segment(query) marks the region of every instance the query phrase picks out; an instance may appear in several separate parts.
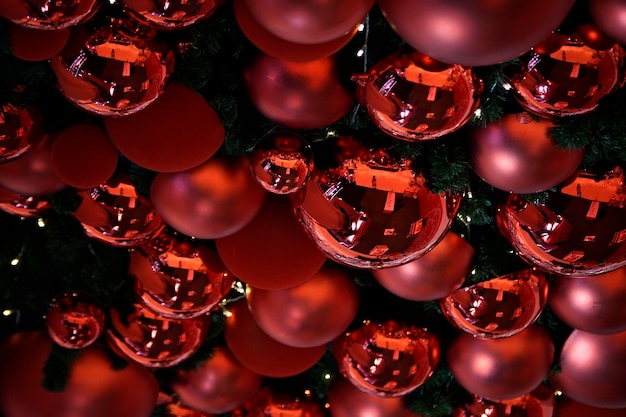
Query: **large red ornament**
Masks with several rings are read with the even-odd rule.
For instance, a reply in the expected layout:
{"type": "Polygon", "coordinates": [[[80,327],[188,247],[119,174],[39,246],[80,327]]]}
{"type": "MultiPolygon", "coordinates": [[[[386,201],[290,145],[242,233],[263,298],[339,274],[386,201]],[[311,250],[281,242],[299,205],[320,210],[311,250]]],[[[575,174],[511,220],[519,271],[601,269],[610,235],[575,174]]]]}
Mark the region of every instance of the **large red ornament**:
{"type": "Polygon", "coordinates": [[[12,161],[33,149],[44,137],[43,120],[38,110],[31,108],[26,108],[5,104],[0,109],[0,164],[12,161]]]}
{"type": "Polygon", "coordinates": [[[155,314],[139,303],[131,305],[130,313],[124,316],[117,310],[111,309],[109,314],[111,322],[106,332],[107,342],[112,349],[123,357],[147,367],[154,368],[162,368],[171,367],[180,363],[187,359],[199,349],[208,333],[210,322],[208,316],[190,319],[179,320],[166,318],[155,314]]]}
{"type": "Polygon", "coordinates": [[[574,330],[563,345],[560,357],[561,372],[557,373],[553,379],[553,385],[570,398],[585,404],[602,408],[626,408],[626,369],[622,364],[626,362],[626,332],[622,332],[608,335],[602,335],[584,332],[580,330],[574,330]]]}
{"type": "Polygon", "coordinates": [[[54,30],[63,29],[83,23],[93,16],[103,2],[103,0],[39,0],[35,1],[23,0],[3,0],[0,5],[0,16],[7,18],[16,24],[24,27],[41,30],[54,30]]]}
{"type": "Polygon", "coordinates": [[[252,16],[266,29],[278,37],[290,42],[304,44],[318,44],[331,41],[341,37],[350,32],[356,25],[362,21],[374,4],[374,0],[337,0],[333,1],[313,0],[306,0],[295,2],[288,0],[244,0],[244,1],[252,16]]]}
{"type": "Polygon", "coordinates": [[[151,185],[150,195],[155,207],[166,223],[178,231],[189,236],[205,239],[214,239],[230,235],[240,230],[253,219],[262,207],[266,192],[256,182],[250,173],[248,158],[232,158],[215,156],[197,167],[185,171],[172,173],[159,173],[151,185]]]}
{"type": "Polygon", "coordinates": [[[498,225],[502,234],[509,240],[518,254],[533,264],[555,274],[581,276],[589,276],[612,271],[626,265],[626,217],[624,213],[624,176],[621,168],[618,167],[602,176],[582,171],[555,191],[548,194],[548,199],[542,204],[533,204],[518,194],[511,194],[506,202],[500,205],[497,215],[498,225]]]}
{"type": "Polygon", "coordinates": [[[584,155],[584,150],[567,150],[557,147],[549,135],[549,130],[554,124],[548,120],[535,120],[529,113],[507,114],[500,120],[485,127],[474,127],[470,135],[470,155],[472,168],[484,181],[501,190],[523,194],[544,191],[557,185],[568,178],[578,167],[584,155]]]}
{"type": "Polygon", "coordinates": [[[574,0],[529,0],[521,4],[515,0],[509,0],[494,2],[490,0],[475,0],[470,2],[454,0],[377,0],[385,18],[402,39],[415,49],[436,59],[444,62],[469,66],[485,66],[507,61],[524,54],[533,46],[545,39],[564,19],[574,4],[574,0]]]}
{"type": "Polygon", "coordinates": [[[216,241],[217,250],[222,260],[233,274],[255,288],[270,290],[280,290],[298,285],[310,278],[320,269],[326,260],[324,254],[319,250],[302,229],[294,215],[289,198],[285,196],[268,195],[258,215],[248,224],[237,232],[216,241]]]}
{"type": "Polygon", "coordinates": [[[543,309],[548,299],[548,284],[545,273],[533,268],[502,276],[460,289],[440,300],[440,304],[445,317],[454,325],[464,331],[477,337],[492,338],[508,337],[522,331],[536,321],[543,309]]]}
{"type": "Polygon", "coordinates": [[[402,298],[415,301],[422,301],[437,300],[446,296],[461,287],[471,270],[476,253],[473,246],[453,232],[448,232],[445,236],[432,250],[410,262],[399,266],[372,270],[373,277],[386,289],[395,295],[402,298]]]}
{"type": "Polygon", "coordinates": [[[299,129],[311,129],[320,128],[335,122],[348,113],[355,103],[354,95],[343,85],[338,74],[339,66],[337,58],[333,56],[305,62],[289,62],[260,53],[244,71],[244,79],[251,101],[260,113],[269,119],[288,128],[299,129]]]}
{"type": "Polygon", "coordinates": [[[178,29],[190,26],[203,19],[210,17],[215,11],[225,0],[178,0],[170,1],[120,0],[124,10],[142,22],[159,30],[178,29]]]}
{"type": "Polygon", "coordinates": [[[441,353],[439,341],[436,335],[424,329],[389,321],[382,323],[367,322],[359,328],[349,332],[333,344],[333,352],[344,377],[359,389],[369,394],[384,397],[401,397],[415,390],[430,378],[438,364],[441,353]]]}
{"type": "Polygon", "coordinates": [[[249,310],[245,300],[240,300],[228,306],[230,313],[227,317],[224,333],[226,342],[234,357],[246,367],[254,372],[264,376],[281,378],[296,375],[312,367],[324,354],[326,350],[326,345],[307,348],[298,348],[285,345],[276,341],[262,331],[255,321],[249,310]]]}
{"type": "Polygon", "coordinates": [[[357,27],[341,37],[325,42],[317,44],[304,44],[291,42],[278,37],[270,32],[257,22],[248,9],[244,0],[234,0],[233,3],[235,17],[240,28],[248,40],[254,44],[258,49],[271,56],[288,61],[308,61],[323,58],[331,55],[338,51],[347,44],[353,38],[357,31],[357,27]]]}
{"type": "Polygon", "coordinates": [[[281,290],[265,290],[248,286],[246,296],[251,313],[259,327],[272,338],[287,345],[297,347],[314,347],[330,342],[346,330],[356,315],[359,303],[359,292],[350,274],[344,269],[328,263],[312,277],[297,286],[281,290]]]}
{"type": "Polygon", "coordinates": [[[622,0],[588,0],[587,2],[589,11],[594,22],[602,31],[620,43],[626,44],[626,3],[622,0]]]}
{"type": "Polygon", "coordinates": [[[133,162],[147,169],[159,172],[178,172],[193,168],[206,161],[217,152],[224,140],[225,129],[218,114],[202,96],[193,90],[179,83],[172,83],[167,86],[161,97],[142,111],[126,117],[114,118],[105,118],[104,123],[110,138],[121,153],[133,162]]]}
{"type": "Polygon", "coordinates": [[[571,327],[587,332],[601,334],[611,334],[626,331],[626,277],[626,268],[622,267],[614,271],[586,278],[555,276],[550,283],[550,294],[549,305],[559,318],[571,327]]]}
{"type": "Polygon", "coordinates": [[[491,339],[485,339],[477,338],[467,333],[460,334],[450,346],[447,355],[447,361],[455,378],[466,390],[475,395],[496,399],[511,399],[528,393],[537,387],[547,375],[553,362],[555,350],[553,342],[548,332],[537,325],[533,325],[521,332],[507,338],[491,339]]]}
{"type": "Polygon", "coordinates": [[[352,77],[358,82],[357,96],[367,110],[370,117],[376,126],[386,133],[396,138],[413,142],[438,138],[456,131],[469,121],[480,102],[479,95],[482,91],[482,83],[475,78],[471,69],[456,65],[450,65],[439,63],[419,52],[405,53],[396,52],[376,64],[365,74],[352,77]]]}
{"type": "Polygon", "coordinates": [[[132,363],[120,370],[113,370],[109,354],[103,348],[94,346],[81,350],[76,360],[72,363],[67,384],[63,392],[55,393],[45,390],[42,386],[42,369],[51,351],[52,342],[44,332],[21,332],[12,335],[4,341],[0,347],[0,410],[5,417],[149,417],[156,405],[159,386],[153,374],[143,367],[132,363]]]}
{"type": "Polygon", "coordinates": [[[105,320],[105,315],[103,311],[89,295],[78,291],[67,291],[57,296],[52,300],[47,312],[46,321],[48,333],[55,343],[65,348],[72,349],[79,349],[84,348],[94,343],[102,334],[104,330],[105,320]]]}
{"type": "Polygon", "coordinates": [[[171,386],[183,405],[192,409],[208,413],[221,414],[235,409],[251,398],[261,387],[263,377],[246,368],[234,358],[227,347],[217,347],[210,359],[206,361],[193,370],[189,371],[179,371],[171,383],[171,386]]]}

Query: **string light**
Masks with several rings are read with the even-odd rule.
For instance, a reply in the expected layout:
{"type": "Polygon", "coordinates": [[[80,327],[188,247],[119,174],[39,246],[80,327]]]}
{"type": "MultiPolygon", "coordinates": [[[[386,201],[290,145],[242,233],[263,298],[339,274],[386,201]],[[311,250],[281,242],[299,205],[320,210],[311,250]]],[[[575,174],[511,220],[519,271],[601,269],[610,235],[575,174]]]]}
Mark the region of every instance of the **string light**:
{"type": "Polygon", "coordinates": [[[5,317],[9,317],[11,315],[15,313],[15,310],[9,309],[7,309],[2,311],[2,315],[5,317]]]}
{"type": "Polygon", "coordinates": [[[41,228],[45,228],[46,224],[44,219],[43,218],[39,218],[37,221],[37,225],[41,228]]]}
{"type": "Polygon", "coordinates": [[[15,259],[11,260],[10,264],[13,266],[17,266],[19,263],[21,261],[17,258],[13,258],[15,259]]]}
{"type": "Polygon", "coordinates": [[[478,118],[482,117],[482,110],[481,108],[477,108],[474,113],[474,115],[477,119],[478,118]]]}
{"type": "Polygon", "coordinates": [[[332,376],[330,373],[325,373],[323,376],[324,380],[330,380],[332,376]]]}

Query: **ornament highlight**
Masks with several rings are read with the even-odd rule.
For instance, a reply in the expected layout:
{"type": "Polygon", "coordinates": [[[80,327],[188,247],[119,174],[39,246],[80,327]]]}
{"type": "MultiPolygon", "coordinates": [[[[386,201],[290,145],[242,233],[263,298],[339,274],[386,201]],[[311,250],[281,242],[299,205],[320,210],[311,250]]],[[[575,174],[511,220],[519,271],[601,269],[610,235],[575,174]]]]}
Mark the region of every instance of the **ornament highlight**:
{"type": "Polygon", "coordinates": [[[587,3],[588,9],[595,24],[606,34],[622,44],[626,44],[626,29],[623,23],[623,17],[626,12],[626,4],[620,0],[589,0],[587,3]]]}
{"type": "Polygon", "coordinates": [[[48,308],[46,319],[47,330],[49,335],[56,344],[67,349],[82,349],[94,343],[103,334],[105,323],[105,315],[103,311],[92,298],[86,293],[75,291],[67,291],[55,297],[51,302],[48,308]]]}

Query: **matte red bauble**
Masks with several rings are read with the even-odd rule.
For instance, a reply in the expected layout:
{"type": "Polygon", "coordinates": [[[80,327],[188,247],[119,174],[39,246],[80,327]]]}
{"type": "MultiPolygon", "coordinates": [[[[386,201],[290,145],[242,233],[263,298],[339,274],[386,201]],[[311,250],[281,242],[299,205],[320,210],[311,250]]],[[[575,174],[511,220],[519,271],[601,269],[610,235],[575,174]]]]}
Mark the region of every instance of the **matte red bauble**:
{"type": "MultiPolygon", "coordinates": [[[[524,109],[541,117],[558,117],[584,114],[594,110],[602,98],[613,91],[620,81],[622,48],[614,42],[608,50],[598,50],[585,44],[580,36],[570,36],[559,48],[546,54],[534,53],[524,60],[517,71],[511,77],[517,101],[524,109]]],[[[563,34],[554,34],[560,39],[563,34]]]]}
{"type": "Polygon", "coordinates": [[[52,348],[52,342],[45,332],[20,332],[12,335],[5,339],[0,347],[0,412],[7,417],[150,417],[156,405],[159,386],[153,374],[144,367],[132,363],[120,370],[114,370],[108,352],[100,347],[92,346],[80,351],[76,360],[71,363],[67,384],[63,392],[54,393],[42,387],[43,368],[52,348]]]}
{"type": "Polygon", "coordinates": [[[33,149],[43,138],[43,120],[38,110],[5,104],[0,109],[0,164],[12,161],[33,149]]]}
{"type": "Polygon", "coordinates": [[[216,240],[217,250],[223,262],[235,276],[256,288],[270,290],[281,290],[301,284],[318,272],[327,259],[309,238],[295,217],[289,197],[269,194],[259,213],[242,229],[230,235],[216,240]]]}
{"type": "Polygon", "coordinates": [[[521,396],[535,389],[547,375],[553,362],[555,351],[553,342],[548,332],[537,325],[533,325],[521,332],[507,338],[491,339],[477,338],[467,333],[461,333],[450,346],[447,355],[447,360],[451,371],[458,383],[471,393],[480,396],[497,399],[509,399],[521,396]]]}
{"type": "Polygon", "coordinates": [[[233,3],[235,17],[240,28],[249,41],[266,54],[281,59],[288,61],[308,61],[323,58],[331,55],[343,48],[354,36],[357,32],[356,26],[349,32],[344,35],[326,42],[314,44],[304,44],[291,42],[276,36],[261,25],[250,12],[244,0],[234,0],[233,3]]]}
{"type": "Polygon", "coordinates": [[[441,353],[439,341],[436,335],[424,329],[395,322],[374,323],[367,321],[361,327],[348,333],[333,344],[333,352],[343,376],[359,389],[369,394],[381,397],[401,397],[415,390],[430,378],[438,364],[441,353]]]}
{"type": "Polygon", "coordinates": [[[105,320],[105,315],[103,311],[92,298],[86,293],[75,291],[67,291],[55,297],[51,302],[48,308],[46,319],[47,331],[54,342],[60,346],[69,349],[79,349],[84,348],[94,343],[102,334],[104,330],[105,320]]]}
{"type": "Polygon", "coordinates": [[[297,214],[314,242],[333,260],[352,267],[368,269],[386,268],[405,264],[427,253],[443,238],[450,226],[460,204],[461,196],[447,191],[437,195],[428,189],[422,176],[417,175],[409,160],[397,157],[389,149],[377,148],[370,149],[356,146],[353,152],[342,153],[342,143],[337,147],[337,165],[324,170],[308,182],[303,202],[297,209],[297,214]]]}
{"type": "Polygon", "coordinates": [[[474,336],[489,338],[495,338],[508,337],[522,331],[536,321],[548,300],[548,284],[545,273],[537,269],[532,268],[484,281],[458,290],[439,301],[444,315],[451,323],[460,329],[474,336]]]}
{"type": "Polygon", "coordinates": [[[104,1],[100,0],[39,0],[35,1],[23,0],[3,0],[0,5],[0,16],[7,18],[16,24],[24,27],[41,30],[55,30],[62,29],[77,25],[86,21],[94,15],[104,1]]]}
{"type": "Polygon", "coordinates": [[[90,33],[81,48],[66,48],[62,53],[51,60],[50,65],[56,76],[58,85],[63,95],[71,102],[80,108],[90,113],[101,116],[125,116],[140,111],[156,100],[162,93],[166,82],[173,71],[174,55],[167,45],[153,40],[154,33],[130,26],[132,21],[119,19],[90,33]]]}
{"type": "Polygon", "coordinates": [[[97,187],[79,192],[82,202],[78,208],[73,214],[81,224],[87,236],[111,246],[118,247],[128,247],[139,246],[160,232],[164,227],[164,223],[149,200],[138,193],[135,187],[128,178],[116,177],[97,187]]]}
{"type": "Polygon", "coordinates": [[[358,83],[357,94],[361,103],[365,106],[371,119],[378,128],[395,138],[412,142],[437,138],[456,131],[469,121],[480,102],[479,95],[482,91],[482,83],[475,78],[471,69],[456,65],[450,65],[439,63],[418,52],[408,54],[396,52],[376,64],[366,73],[352,78],[358,83]]]}
{"type": "Polygon", "coordinates": [[[109,315],[111,322],[106,332],[108,345],[122,357],[151,368],[162,368],[171,367],[180,363],[187,359],[199,349],[207,335],[211,321],[206,315],[198,318],[179,320],[166,318],[155,314],[139,303],[134,303],[128,314],[123,317],[118,310],[111,309],[109,315]]]}
{"type": "Polygon", "coordinates": [[[586,278],[559,276],[555,276],[550,283],[550,294],[549,305],[558,317],[571,327],[587,332],[601,334],[611,334],[626,331],[626,285],[626,268],[622,267],[614,271],[586,278]]]}
{"type": "Polygon", "coordinates": [[[240,300],[229,305],[229,313],[227,317],[224,332],[227,345],[235,358],[247,368],[254,372],[264,376],[280,378],[297,375],[307,370],[320,360],[326,351],[326,345],[307,348],[298,348],[285,345],[271,338],[258,326],[250,312],[246,300],[240,300]]]}
{"type": "Polygon", "coordinates": [[[193,242],[180,241],[174,238],[174,243],[171,249],[155,255],[148,255],[141,248],[131,252],[129,272],[136,279],[136,293],[144,305],[158,315],[170,318],[187,319],[201,316],[209,312],[219,304],[229,291],[234,281],[234,277],[223,264],[215,251],[203,245],[193,242]]]}
{"type": "Polygon", "coordinates": [[[243,0],[253,17],[265,28],[276,36],[287,41],[303,44],[317,44],[334,40],[343,36],[348,33],[363,20],[374,4],[374,0],[337,0],[333,1],[305,0],[295,2],[288,0],[243,0]]]}
{"type": "Polygon", "coordinates": [[[314,347],[330,342],[346,330],[356,315],[359,303],[359,292],[350,274],[343,268],[327,263],[313,276],[297,286],[281,290],[265,290],[247,286],[246,295],[249,309],[259,327],[272,338],[286,345],[297,347],[314,347]]]}
{"type": "Polygon", "coordinates": [[[579,402],[596,407],[607,408],[626,408],[626,369],[623,365],[626,361],[626,332],[622,332],[608,335],[602,335],[584,332],[580,330],[574,330],[563,345],[560,357],[561,372],[554,376],[552,385],[563,392],[566,396],[579,402]]]}
{"type": "Polygon", "coordinates": [[[448,232],[445,236],[432,250],[410,262],[399,266],[372,270],[373,277],[386,289],[398,297],[414,301],[423,301],[436,300],[445,297],[461,287],[471,270],[476,252],[471,244],[452,232],[448,232]]]}
{"type": "Polygon", "coordinates": [[[263,377],[246,368],[234,358],[227,347],[217,347],[210,358],[193,370],[178,372],[171,383],[171,387],[183,405],[192,409],[208,413],[221,414],[235,409],[251,398],[261,387],[263,377]]]}
{"type": "Polygon", "coordinates": [[[472,168],[484,181],[501,190],[522,194],[540,192],[558,185],[576,171],[584,155],[584,150],[567,150],[557,147],[549,135],[549,130],[554,124],[548,120],[537,120],[527,113],[507,114],[500,120],[485,127],[474,127],[470,135],[470,155],[472,168]]]}
{"type": "Polygon", "coordinates": [[[582,171],[565,183],[555,191],[548,194],[548,199],[542,204],[533,204],[519,195],[511,194],[506,203],[500,205],[497,215],[498,225],[502,234],[508,239],[518,254],[534,265],[553,273],[562,275],[589,276],[613,271],[626,265],[626,221],[623,190],[624,178],[622,169],[618,167],[602,176],[582,171]]]}
{"type": "Polygon", "coordinates": [[[606,417],[623,417],[626,413],[626,408],[613,409],[601,408],[581,403],[565,397],[559,400],[555,409],[554,417],[587,417],[591,416],[606,417]]]}
{"type": "Polygon", "coordinates": [[[339,64],[334,56],[303,62],[289,62],[260,53],[244,71],[244,80],[252,103],[265,117],[287,128],[300,129],[317,129],[335,122],[348,113],[355,103],[354,95],[342,84],[338,74],[339,64]]]}
{"type": "Polygon", "coordinates": [[[224,1],[222,0],[186,0],[164,1],[126,0],[120,0],[125,11],[145,24],[149,25],[159,30],[178,29],[190,26],[203,19],[207,18],[212,15],[215,11],[224,1]]]}
{"type": "Polygon", "coordinates": [[[25,61],[35,62],[48,60],[60,53],[65,46],[70,36],[70,30],[66,29],[47,31],[20,26],[12,25],[8,29],[8,34],[12,55],[25,61]]]}
{"type": "Polygon", "coordinates": [[[574,4],[574,0],[534,0],[526,1],[522,4],[515,0],[508,0],[495,2],[491,0],[476,0],[469,2],[454,0],[378,0],[378,4],[385,18],[402,39],[415,49],[436,59],[444,62],[469,66],[483,66],[508,61],[525,53],[548,36],[563,21],[574,4]]]}
{"type": "Polygon", "coordinates": [[[197,167],[182,172],[160,173],[151,184],[150,195],[154,205],[167,224],[178,231],[189,236],[204,239],[214,239],[230,235],[240,230],[254,218],[261,208],[266,194],[263,188],[258,185],[250,173],[250,166],[247,158],[213,157],[197,167]]]}
{"type": "Polygon", "coordinates": [[[587,0],[588,9],[595,24],[605,33],[620,43],[626,44],[626,27],[625,23],[626,9],[626,3],[622,0],[587,0]]]}

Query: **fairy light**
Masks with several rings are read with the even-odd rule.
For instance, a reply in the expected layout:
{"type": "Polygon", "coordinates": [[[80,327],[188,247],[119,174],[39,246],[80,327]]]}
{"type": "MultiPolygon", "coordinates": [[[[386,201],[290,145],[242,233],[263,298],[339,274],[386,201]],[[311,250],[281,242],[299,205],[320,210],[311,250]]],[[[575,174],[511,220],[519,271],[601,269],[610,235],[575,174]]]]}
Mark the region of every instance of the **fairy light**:
{"type": "Polygon", "coordinates": [[[474,269],[471,271],[471,275],[476,275],[477,271],[478,270],[474,269]]]}
{"type": "Polygon", "coordinates": [[[312,393],[310,389],[305,389],[304,391],[304,395],[308,397],[312,395],[312,393]]]}
{"type": "Polygon", "coordinates": [[[11,260],[10,264],[13,266],[17,266],[19,263],[21,261],[17,258],[13,258],[15,259],[11,260]]]}
{"type": "Polygon", "coordinates": [[[328,381],[329,380],[330,380],[332,376],[331,375],[330,373],[326,373],[323,375],[323,379],[328,381]]]}
{"type": "Polygon", "coordinates": [[[37,221],[37,225],[41,228],[45,228],[46,224],[44,219],[43,218],[39,218],[37,221]]]}
{"type": "Polygon", "coordinates": [[[361,25],[360,23],[357,29],[359,32],[363,32],[365,28],[365,26],[362,22],[361,25]]]}
{"type": "Polygon", "coordinates": [[[467,194],[468,199],[473,199],[473,195],[471,191],[468,191],[467,194]]]}
{"type": "Polygon", "coordinates": [[[223,309],[222,312],[223,316],[225,316],[227,318],[233,317],[231,316],[233,315],[231,311],[227,309],[223,309]]]}
{"type": "Polygon", "coordinates": [[[481,108],[477,108],[474,112],[474,116],[478,118],[482,117],[482,110],[481,108]]]}
{"type": "Polygon", "coordinates": [[[365,53],[364,49],[359,49],[356,54],[356,56],[360,58],[361,57],[365,54],[365,53]]]}
{"type": "Polygon", "coordinates": [[[562,396],[563,394],[563,392],[559,390],[555,390],[554,395],[558,397],[562,396]]]}
{"type": "Polygon", "coordinates": [[[15,310],[9,309],[7,309],[2,311],[2,315],[5,317],[9,317],[11,315],[15,313],[15,310]]]}

